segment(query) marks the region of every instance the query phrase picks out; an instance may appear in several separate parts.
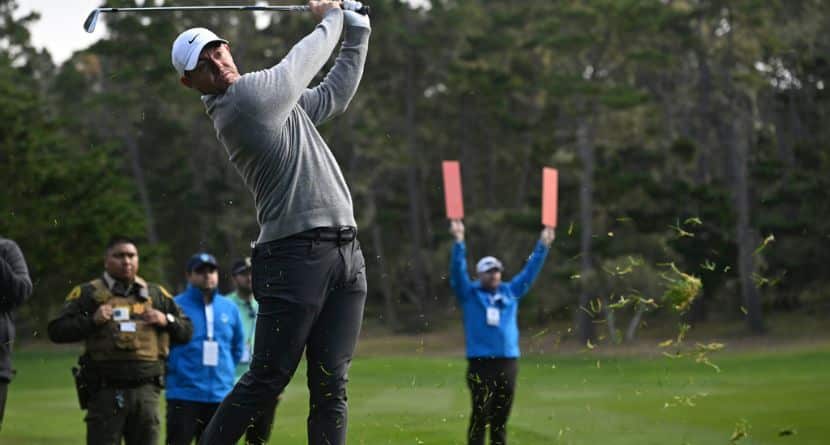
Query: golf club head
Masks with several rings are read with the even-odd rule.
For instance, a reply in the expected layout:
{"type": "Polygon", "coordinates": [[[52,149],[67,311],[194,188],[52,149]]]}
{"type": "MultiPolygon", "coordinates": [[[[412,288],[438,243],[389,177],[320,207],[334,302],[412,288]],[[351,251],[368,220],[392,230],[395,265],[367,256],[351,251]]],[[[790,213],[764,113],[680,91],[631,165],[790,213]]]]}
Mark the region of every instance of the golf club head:
{"type": "Polygon", "coordinates": [[[87,18],[84,23],[84,28],[86,32],[91,33],[93,32],[96,26],[100,13],[100,9],[96,9],[91,12],[87,18]]]}

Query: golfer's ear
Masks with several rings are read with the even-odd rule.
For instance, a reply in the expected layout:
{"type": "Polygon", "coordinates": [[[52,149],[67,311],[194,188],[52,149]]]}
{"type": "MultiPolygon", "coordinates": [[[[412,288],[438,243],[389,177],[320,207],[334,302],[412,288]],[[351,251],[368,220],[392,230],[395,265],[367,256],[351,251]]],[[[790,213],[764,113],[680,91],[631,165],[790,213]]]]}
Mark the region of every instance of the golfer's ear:
{"type": "Polygon", "coordinates": [[[180,78],[180,82],[185,86],[189,88],[192,88],[192,80],[185,76],[183,76],[180,78]]]}

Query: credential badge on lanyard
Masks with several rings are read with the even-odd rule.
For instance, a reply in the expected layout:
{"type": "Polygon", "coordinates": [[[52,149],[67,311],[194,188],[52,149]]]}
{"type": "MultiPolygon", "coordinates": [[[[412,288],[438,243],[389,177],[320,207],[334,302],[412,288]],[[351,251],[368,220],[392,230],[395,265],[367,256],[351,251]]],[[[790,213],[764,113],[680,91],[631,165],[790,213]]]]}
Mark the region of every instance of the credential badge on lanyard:
{"type": "Polygon", "coordinates": [[[219,356],[219,349],[218,344],[214,339],[214,312],[212,304],[205,305],[205,314],[207,335],[207,339],[203,343],[203,365],[213,367],[218,366],[219,356]]]}
{"type": "Polygon", "coordinates": [[[500,326],[500,312],[497,306],[498,301],[501,300],[501,296],[488,296],[489,304],[486,311],[486,321],[489,326],[500,326]]]}

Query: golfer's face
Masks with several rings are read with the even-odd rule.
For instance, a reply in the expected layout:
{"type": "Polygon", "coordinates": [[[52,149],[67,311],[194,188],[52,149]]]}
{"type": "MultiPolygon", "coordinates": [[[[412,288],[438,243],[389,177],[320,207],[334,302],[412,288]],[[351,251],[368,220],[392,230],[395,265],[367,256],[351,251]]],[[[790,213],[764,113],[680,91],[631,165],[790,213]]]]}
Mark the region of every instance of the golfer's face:
{"type": "Polygon", "coordinates": [[[217,94],[224,93],[240,76],[230,51],[230,47],[224,43],[220,43],[222,44],[209,46],[203,49],[199,57],[196,67],[192,70],[187,72],[187,76],[191,83],[192,87],[205,94],[217,94]]]}

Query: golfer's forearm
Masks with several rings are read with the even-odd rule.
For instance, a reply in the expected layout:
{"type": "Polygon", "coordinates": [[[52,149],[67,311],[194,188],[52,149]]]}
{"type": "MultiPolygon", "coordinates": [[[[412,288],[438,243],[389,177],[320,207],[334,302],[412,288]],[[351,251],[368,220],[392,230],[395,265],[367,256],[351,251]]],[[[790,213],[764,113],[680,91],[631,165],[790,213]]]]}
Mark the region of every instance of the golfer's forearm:
{"type": "Polygon", "coordinates": [[[339,99],[341,111],[346,109],[349,103],[356,93],[362,77],[368,51],[368,44],[371,31],[367,28],[354,26],[347,26],[343,43],[339,54],[332,69],[323,82],[331,85],[335,92],[334,96],[339,99]]]}
{"type": "MultiPolygon", "coordinates": [[[[323,19],[312,32],[295,45],[279,64],[267,71],[267,85],[261,85],[257,88],[270,89],[270,93],[278,96],[274,104],[289,111],[296,103],[316,74],[321,70],[336,46],[342,32],[343,22],[342,10],[332,9],[326,13],[323,19]]],[[[258,91],[259,95],[266,91],[258,91]]]]}
{"type": "Polygon", "coordinates": [[[306,91],[300,100],[300,104],[315,124],[319,124],[336,115],[345,111],[356,92],[361,79],[368,49],[369,29],[363,27],[347,26],[345,39],[334,65],[321,83],[314,88],[306,91]]]}

